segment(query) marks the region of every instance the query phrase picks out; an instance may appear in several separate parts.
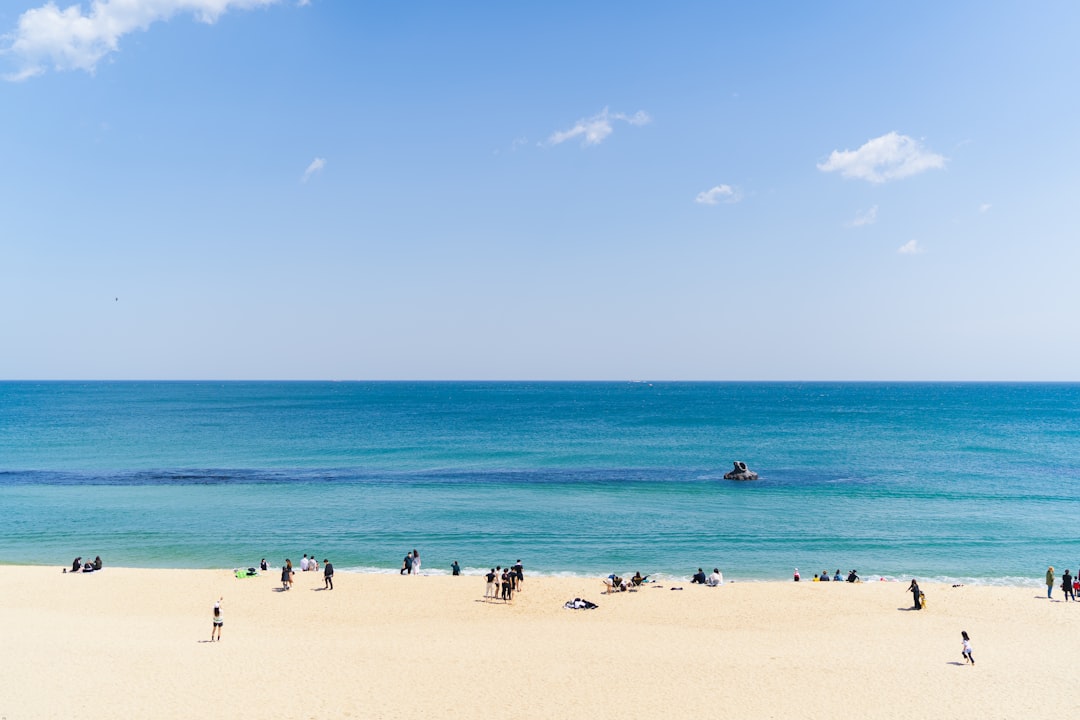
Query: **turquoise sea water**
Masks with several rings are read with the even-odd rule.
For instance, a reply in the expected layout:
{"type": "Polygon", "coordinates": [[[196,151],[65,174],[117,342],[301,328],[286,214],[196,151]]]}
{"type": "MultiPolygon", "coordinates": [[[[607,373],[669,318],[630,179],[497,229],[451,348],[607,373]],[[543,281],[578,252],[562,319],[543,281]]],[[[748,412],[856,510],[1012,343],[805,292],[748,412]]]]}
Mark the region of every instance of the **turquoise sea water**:
{"type": "Polygon", "coordinates": [[[65,565],[76,555],[101,555],[111,566],[236,567],[308,553],[331,558],[338,568],[395,571],[408,549],[419,548],[426,572],[444,572],[454,559],[470,570],[521,559],[532,572],[585,574],[639,571],[677,576],[717,565],[733,579],[780,579],[798,566],[806,579],[823,569],[859,569],[862,575],[1010,584],[1040,581],[1046,566],[1080,567],[1080,542],[1073,531],[1080,513],[1080,384],[742,383],[216,383],[0,382],[0,563],[65,565]],[[737,458],[762,474],[760,481],[740,483],[721,479],[737,458]]]}

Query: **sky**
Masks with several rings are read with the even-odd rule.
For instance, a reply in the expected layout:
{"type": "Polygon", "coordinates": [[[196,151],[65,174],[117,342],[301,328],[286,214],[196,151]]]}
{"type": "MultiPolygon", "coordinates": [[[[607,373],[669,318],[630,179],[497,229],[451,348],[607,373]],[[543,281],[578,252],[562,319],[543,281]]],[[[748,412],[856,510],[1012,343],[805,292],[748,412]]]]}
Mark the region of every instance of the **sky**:
{"type": "Polygon", "coordinates": [[[1079,133],[1080,4],[1069,2],[718,2],[372,3],[341,0],[3,0],[0,11],[0,379],[925,380],[1080,381],[1079,133]]]}

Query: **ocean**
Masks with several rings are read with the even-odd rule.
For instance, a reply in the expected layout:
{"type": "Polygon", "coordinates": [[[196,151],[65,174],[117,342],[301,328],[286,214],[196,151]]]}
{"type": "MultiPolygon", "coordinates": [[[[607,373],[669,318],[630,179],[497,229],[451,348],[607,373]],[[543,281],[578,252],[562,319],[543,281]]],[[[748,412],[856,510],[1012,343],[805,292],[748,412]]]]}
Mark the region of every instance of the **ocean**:
{"type": "Polygon", "coordinates": [[[393,382],[1,382],[0,392],[0,563],[65,566],[76,556],[102,556],[107,566],[190,568],[247,567],[265,557],[273,566],[308,553],[344,569],[396,573],[406,552],[419,549],[425,572],[446,573],[455,559],[469,573],[521,559],[528,573],[590,575],[641,573],[675,579],[718,566],[731,581],[785,579],[798,567],[805,580],[822,571],[858,569],[862,576],[990,584],[1040,584],[1047,566],[1080,568],[1080,543],[1074,530],[1080,514],[1080,384],[983,383],[393,382]],[[746,482],[723,480],[735,459],[745,461],[761,478],[746,482]]]}

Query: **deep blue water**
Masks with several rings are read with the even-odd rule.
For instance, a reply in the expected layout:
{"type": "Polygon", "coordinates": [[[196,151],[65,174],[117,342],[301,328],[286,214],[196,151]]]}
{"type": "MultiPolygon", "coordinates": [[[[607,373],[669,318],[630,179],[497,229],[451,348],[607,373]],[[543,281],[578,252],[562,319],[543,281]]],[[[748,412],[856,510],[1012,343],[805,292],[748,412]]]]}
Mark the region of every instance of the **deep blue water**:
{"type": "Polygon", "coordinates": [[[0,562],[63,565],[76,555],[101,555],[113,566],[231,567],[311,553],[333,559],[337,567],[394,570],[407,550],[418,547],[429,571],[442,571],[455,559],[469,569],[521,559],[531,571],[576,573],[643,572],[686,575],[700,566],[719,566],[729,578],[762,579],[856,567],[866,576],[915,576],[973,582],[1037,582],[1047,565],[1080,567],[1080,541],[1071,530],[1080,516],[1080,384],[748,383],[216,383],[0,382],[0,562]],[[757,482],[731,482],[721,478],[738,458],[763,475],[757,482]]]}

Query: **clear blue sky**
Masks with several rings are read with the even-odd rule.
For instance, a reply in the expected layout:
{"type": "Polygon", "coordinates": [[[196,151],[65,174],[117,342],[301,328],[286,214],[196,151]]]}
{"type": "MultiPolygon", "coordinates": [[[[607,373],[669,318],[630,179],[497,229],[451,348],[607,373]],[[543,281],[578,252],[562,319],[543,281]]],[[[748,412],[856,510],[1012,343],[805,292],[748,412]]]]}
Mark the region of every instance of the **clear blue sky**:
{"type": "Polygon", "coordinates": [[[81,3],[4,0],[0,13],[0,379],[569,379],[1080,380],[1080,253],[1076,218],[1080,163],[1080,5],[1072,2],[728,3],[370,3],[339,0],[101,0],[81,3]]]}

